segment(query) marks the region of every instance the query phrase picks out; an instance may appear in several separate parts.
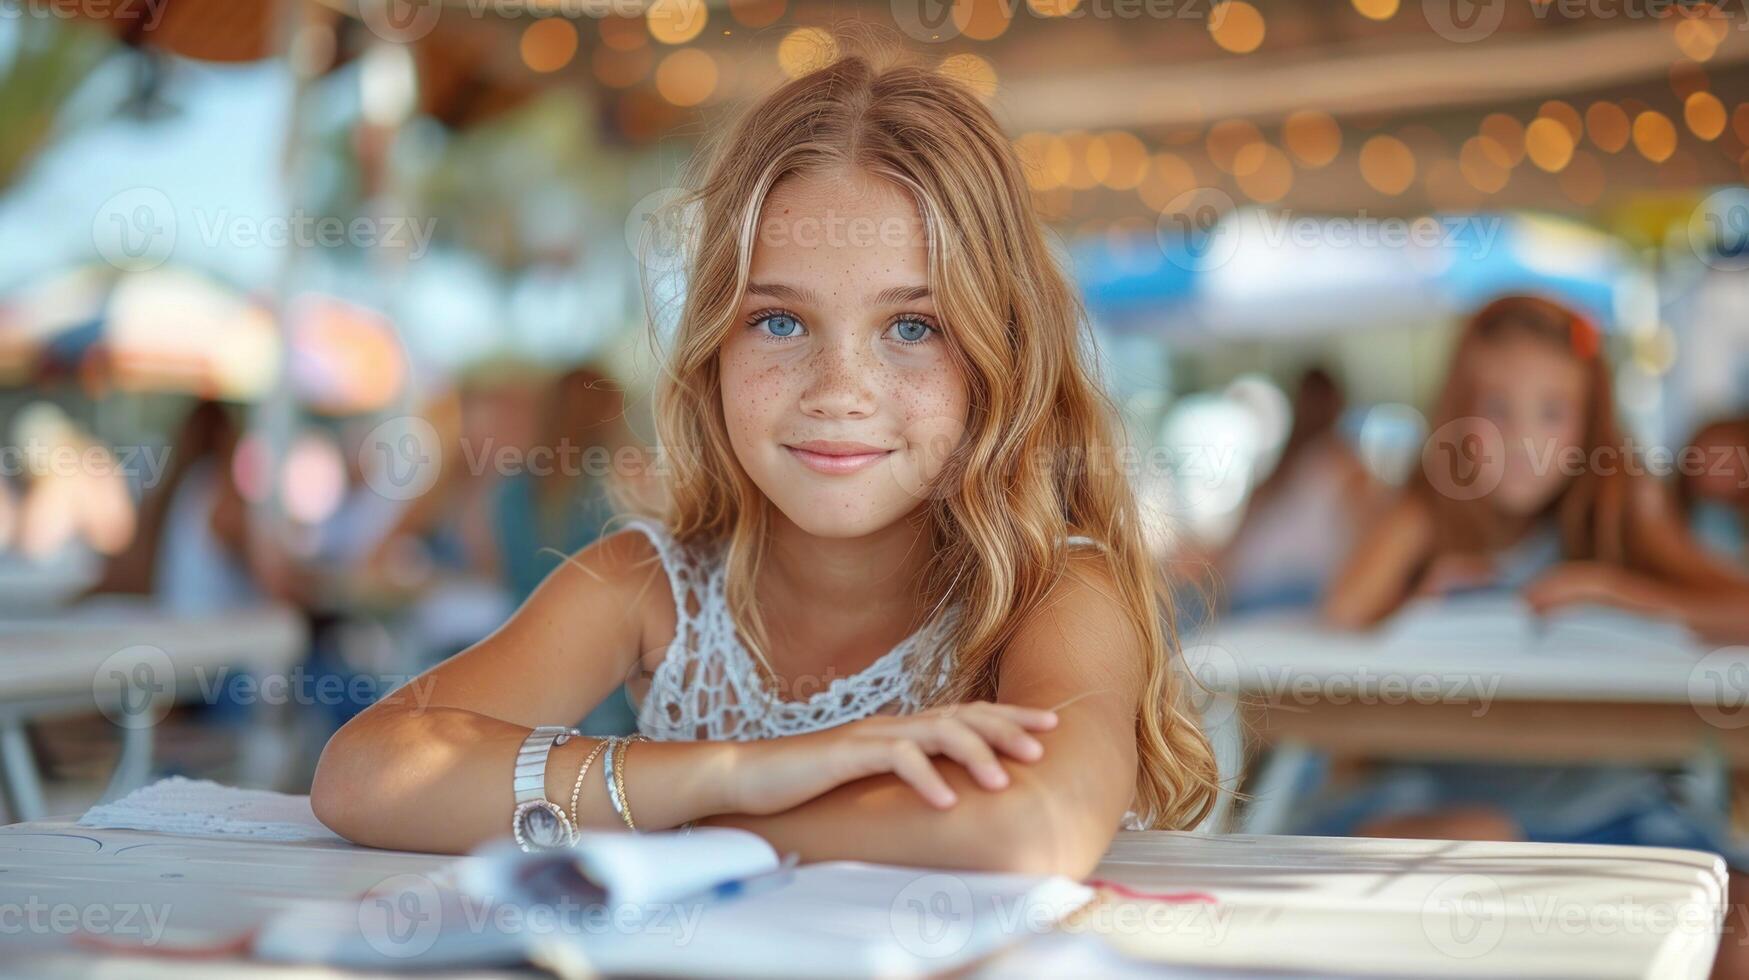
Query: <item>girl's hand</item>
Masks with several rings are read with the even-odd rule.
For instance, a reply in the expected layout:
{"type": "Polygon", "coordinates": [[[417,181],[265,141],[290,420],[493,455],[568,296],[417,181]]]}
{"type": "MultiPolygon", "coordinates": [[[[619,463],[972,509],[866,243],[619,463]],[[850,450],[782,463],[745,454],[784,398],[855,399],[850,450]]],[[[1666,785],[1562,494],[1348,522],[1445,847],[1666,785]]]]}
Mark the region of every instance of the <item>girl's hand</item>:
{"type": "Polygon", "coordinates": [[[1043,746],[1030,732],[1052,729],[1057,723],[1055,711],[981,701],[937,707],[909,715],[876,715],[817,732],[745,744],[732,772],[732,810],[755,815],[782,812],[846,783],[872,775],[892,773],[911,785],[927,802],[944,809],[956,803],[956,797],[929,757],[943,754],[963,764],[983,788],[996,791],[1008,786],[1009,776],[997,758],[997,752],[1028,763],[1043,757],[1043,746]]]}
{"type": "Polygon", "coordinates": [[[1496,571],[1492,560],[1485,555],[1475,554],[1447,553],[1440,555],[1433,560],[1421,577],[1415,591],[1417,596],[1442,596],[1455,591],[1486,586],[1494,580],[1496,571]]]}
{"type": "Polygon", "coordinates": [[[1625,570],[1613,564],[1590,561],[1573,561],[1562,563],[1525,588],[1524,597],[1538,613],[1565,606],[1588,603],[1595,603],[1631,609],[1641,609],[1645,604],[1638,592],[1634,578],[1625,570]]]}

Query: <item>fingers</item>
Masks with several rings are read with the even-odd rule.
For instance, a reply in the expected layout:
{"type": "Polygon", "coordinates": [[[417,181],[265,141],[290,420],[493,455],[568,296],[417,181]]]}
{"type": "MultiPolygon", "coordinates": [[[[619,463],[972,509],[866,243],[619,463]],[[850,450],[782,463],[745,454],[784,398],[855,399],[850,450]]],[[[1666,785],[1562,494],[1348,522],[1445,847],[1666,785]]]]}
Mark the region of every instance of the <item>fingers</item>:
{"type": "Polygon", "coordinates": [[[1029,762],[1038,760],[1043,754],[1043,745],[1019,724],[1009,718],[999,714],[972,713],[968,712],[962,718],[963,723],[974,730],[989,744],[1011,757],[1029,762]]]}
{"type": "Polygon", "coordinates": [[[932,728],[923,738],[923,748],[949,756],[964,765],[977,781],[987,789],[1000,789],[1008,786],[1009,778],[990,746],[980,732],[964,722],[953,718],[944,717],[932,722],[932,728]]]}
{"type": "Polygon", "coordinates": [[[903,739],[891,741],[889,750],[891,771],[915,789],[927,802],[944,809],[951,807],[957,802],[957,796],[931,762],[926,752],[915,742],[903,739]]]}
{"type": "Polygon", "coordinates": [[[994,716],[1006,719],[1029,730],[1048,730],[1055,727],[1058,719],[1055,711],[1011,704],[982,701],[976,701],[946,706],[937,710],[944,716],[963,718],[967,713],[982,716],[994,716]]]}

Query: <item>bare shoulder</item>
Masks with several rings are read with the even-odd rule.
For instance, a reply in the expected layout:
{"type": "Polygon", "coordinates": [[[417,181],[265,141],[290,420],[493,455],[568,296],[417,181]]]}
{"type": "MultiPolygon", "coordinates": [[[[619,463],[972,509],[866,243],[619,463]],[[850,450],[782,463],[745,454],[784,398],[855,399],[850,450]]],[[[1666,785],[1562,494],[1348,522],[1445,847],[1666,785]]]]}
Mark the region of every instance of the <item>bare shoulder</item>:
{"type": "Polygon", "coordinates": [[[632,527],[609,532],[570,555],[539,589],[557,602],[570,604],[582,596],[590,596],[589,606],[602,608],[596,597],[605,601],[605,607],[621,611],[635,625],[640,651],[645,648],[653,618],[659,620],[665,606],[672,617],[672,601],[659,551],[647,535],[632,527]]]}
{"type": "Polygon", "coordinates": [[[1101,549],[1083,548],[1070,551],[1066,569],[1051,586],[1044,599],[1018,623],[1013,642],[1005,653],[1004,667],[1025,671],[1076,672],[1118,678],[1140,678],[1145,660],[1144,639],[1137,630],[1129,600],[1125,596],[1111,558],[1101,549]]]}

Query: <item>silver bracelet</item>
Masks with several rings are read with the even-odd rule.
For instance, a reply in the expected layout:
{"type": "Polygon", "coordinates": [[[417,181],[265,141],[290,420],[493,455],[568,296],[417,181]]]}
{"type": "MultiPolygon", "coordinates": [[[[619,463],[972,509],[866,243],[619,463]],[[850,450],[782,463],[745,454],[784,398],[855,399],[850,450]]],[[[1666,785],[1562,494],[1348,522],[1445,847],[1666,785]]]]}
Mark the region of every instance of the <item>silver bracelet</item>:
{"type": "Polygon", "coordinates": [[[624,736],[617,736],[608,737],[603,757],[603,769],[607,790],[607,796],[616,815],[624,821],[624,804],[618,793],[618,788],[613,774],[615,756],[627,740],[624,736]]]}

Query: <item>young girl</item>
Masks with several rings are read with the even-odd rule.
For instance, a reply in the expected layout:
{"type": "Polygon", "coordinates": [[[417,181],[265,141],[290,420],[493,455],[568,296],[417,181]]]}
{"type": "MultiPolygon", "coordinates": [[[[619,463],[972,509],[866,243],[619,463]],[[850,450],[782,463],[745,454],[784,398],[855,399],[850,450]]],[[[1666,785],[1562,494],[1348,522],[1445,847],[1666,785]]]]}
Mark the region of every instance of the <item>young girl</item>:
{"type": "MultiPolygon", "coordinates": [[[[1367,533],[1326,598],[1327,618],[1347,627],[1374,623],[1411,596],[1479,586],[1519,590],[1539,609],[1589,601],[1679,619],[1702,633],[1740,642],[1749,638],[1749,582],[1689,537],[1662,487],[1627,460],[1611,397],[1610,375],[1595,326],[1563,305],[1532,296],[1508,296],[1488,304],[1470,318],[1460,335],[1421,468],[1393,505],[1367,533]]],[[[1643,844],[1698,848],[1726,853],[1735,867],[1717,976],[1740,976],[1749,965],[1742,856],[1727,839],[1721,815],[1696,812],[1662,773],[1627,766],[1569,767],[1534,765],[1422,763],[1390,765],[1335,811],[1311,814],[1301,831],[1312,833],[1643,844]]]]}
{"type": "Polygon", "coordinates": [[[1507,296],[1476,311],[1461,333],[1419,470],[1397,500],[1365,536],[1325,599],[1327,618],[1341,626],[1376,623],[1413,594],[1438,594],[1473,586],[1520,588],[1538,609],[1593,601],[1681,620],[1702,633],[1727,638],[1739,635],[1744,618],[1735,609],[1749,593],[1749,581],[1690,538],[1662,485],[1643,475],[1643,461],[1631,460],[1614,412],[1609,372],[1597,330],[1588,320],[1559,304],[1533,296],[1507,296]]]}
{"type": "Polygon", "coordinates": [[[326,746],[311,794],[317,816],[348,839],[383,847],[455,852],[512,831],[512,768],[535,727],[573,723],[629,677],[645,742],[610,743],[590,772],[600,739],[534,740],[524,776],[540,768],[553,838],[568,827],[666,829],[689,823],[743,826],[807,860],[843,858],[932,866],[1088,873],[1120,825],[1189,828],[1208,810],[1215,787],[1212,752],[1181,701],[1164,586],[1146,557],[1136,501],[1118,459],[1116,411],[1083,360],[1086,320],[1032,207],[1021,163],[990,113],[965,87],[931,70],[851,55],[784,85],[749,110],[715,145],[695,192],[684,301],[656,403],[666,502],[581,551],[555,571],[500,630],[356,717],[326,746]]]}

